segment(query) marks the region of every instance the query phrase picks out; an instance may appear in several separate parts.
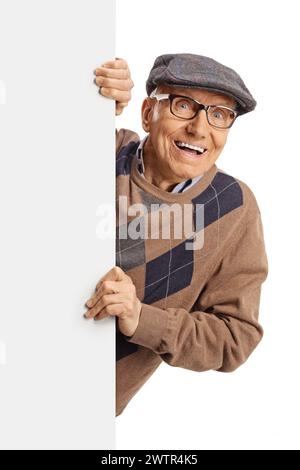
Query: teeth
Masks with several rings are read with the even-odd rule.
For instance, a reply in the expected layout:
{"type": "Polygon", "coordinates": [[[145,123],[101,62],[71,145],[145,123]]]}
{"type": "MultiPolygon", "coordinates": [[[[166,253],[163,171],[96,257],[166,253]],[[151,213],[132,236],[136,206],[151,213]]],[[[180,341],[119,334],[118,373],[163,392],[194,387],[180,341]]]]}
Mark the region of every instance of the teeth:
{"type": "Polygon", "coordinates": [[[186,143],[179,141],[177,141],[177,145],[180,147],[185,147],[190,148],[194,150],[199,151],[201,153],[203,153],[205,150],[206,149],[196,146],[186,143]]]}

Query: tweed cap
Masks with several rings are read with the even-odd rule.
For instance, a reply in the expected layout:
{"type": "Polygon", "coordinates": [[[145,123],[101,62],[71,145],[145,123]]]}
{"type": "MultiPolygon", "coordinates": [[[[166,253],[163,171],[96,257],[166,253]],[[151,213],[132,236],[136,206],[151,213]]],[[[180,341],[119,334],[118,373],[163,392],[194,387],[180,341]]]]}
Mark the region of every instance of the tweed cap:
{"type": "Polygon", "coordinates": [[[160,84],[186,88],[201,88],[225,94],[233,98],[237,101],[239,114],[244,114],[253,110],[256,106],[256,102],[239,75],[232,69],[208,57],[186,53],[180,53],[176,54],[165,54],[156,58],[146,83],[146,90],[149,97],[151,92],[160,84]]]}

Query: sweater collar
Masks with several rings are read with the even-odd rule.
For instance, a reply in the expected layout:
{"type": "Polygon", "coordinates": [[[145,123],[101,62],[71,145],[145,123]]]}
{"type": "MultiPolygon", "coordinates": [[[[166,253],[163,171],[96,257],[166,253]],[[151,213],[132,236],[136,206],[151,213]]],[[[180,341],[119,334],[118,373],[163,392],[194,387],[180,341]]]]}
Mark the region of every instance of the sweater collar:
{"type": "Polygon", "coordinates": [[[138,169],[138,152],[136,151],[133,156],[131,165],[130,176],[132,180],[138,187],[162,200],[169,202],[189,202],[195,197],[205,190],[209,186],[212,181],[218,170],[218,169],[215,163],[210,168],[207,172],[205,172],[197,182],[190,187],[186,188],[185,192],[170,192],[163,190],[152,184],[143,176],[138,169]]]}

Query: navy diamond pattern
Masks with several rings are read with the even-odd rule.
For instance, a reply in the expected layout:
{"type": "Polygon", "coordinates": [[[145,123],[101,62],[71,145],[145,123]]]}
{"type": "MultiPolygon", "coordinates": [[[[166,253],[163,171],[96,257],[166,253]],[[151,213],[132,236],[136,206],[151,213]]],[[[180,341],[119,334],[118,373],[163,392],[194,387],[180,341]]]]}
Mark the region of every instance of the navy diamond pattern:
{"type": "Polygon", "coordinates": [[[116,164],[116,176],[123,175],[128,175],[130,174],[132,161],[138,147],[139,143],[140,142],[130,142],[124,147],[123,147],[117,157],[116,164]]]}
{"type": "Polygon", "coordinates": [[[185,247],[186,240],[166,253],[165,253],[146,264],[146,287],[143,302],[149,304],[159,300],[188,286],[191,282],[193,271],[193,250],[186,250],[185,247]]]}
{"type": "MultiPolygon", "coordinates": [[[[194,265],[194,261],[193,257],[194,251],[186,249],[186,239],[183,242],[169,251],[146,263],[145,284],[145,291],[142,303],[151,304],[183,289],[191,283],[193,274],[194,265]]],[[[192,200],[194,207],[194,219],[196,231],[203,230],[203,225],[196,226],[196,204],[204,204],[204,229],[208,226],[225,215],[243,204],[243,196],[241,187],[235,179],[231,176],[221,172],[217,172],[211,184],[200,194],[192,200]]],[[[117,360],[122,358],[137,351],[138,346],[133,343],[129,343],[121,333],[117,331],[117,360]]],[[[133,247],[128,250],[128,255],[135,259],[139,265],[145,253],[141,253],[137,256],[134,252],[136,250],[141,250],[141,246],[133,247]]],[[[120,161],[119,174],[128,174],[130,167],[128,161],[125,164],[120,161]]],[[[138,143],[129,143],[130,149],[133,153],[137,147],[138,143]]],[[[123,149],[123,151],[128,153],[128,145],[127,150],[123,149]]]]}

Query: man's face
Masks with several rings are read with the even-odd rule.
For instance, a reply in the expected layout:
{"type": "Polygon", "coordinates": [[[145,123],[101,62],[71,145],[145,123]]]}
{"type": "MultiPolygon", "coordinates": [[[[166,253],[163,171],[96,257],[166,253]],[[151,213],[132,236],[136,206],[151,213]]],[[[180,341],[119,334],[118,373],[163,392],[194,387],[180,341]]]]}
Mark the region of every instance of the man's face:
{"type": "MultiPolygon", "coordinates": [[[[205,110],[201,110],[193,120],[184,120],[173,115],[170,111],[169,100],[160,100],[145,98],[142,107],[142,122],[144,130],[149,133],[144,148],[144,160],[147,174],[158,183],[165,182],[165,184],[157,184],[161,187],[171,185],[189,178],[193,178],[209,170],[219,156],[226,142],[229,129],[218,129],[211,126],[207,121],[205,110]],[[202,155],[194,154],[180,149],[175,143],[179,141],[189,144],[199,146],[206,149],[202,155]]],[[[235,109],[236,104],[235,100],[225,95],[200,89],[170,87],[166,85],[159,85],[156,94],[165,93],[170,93],[188,96],[206,105],[224,105],[235,109]]]]}

